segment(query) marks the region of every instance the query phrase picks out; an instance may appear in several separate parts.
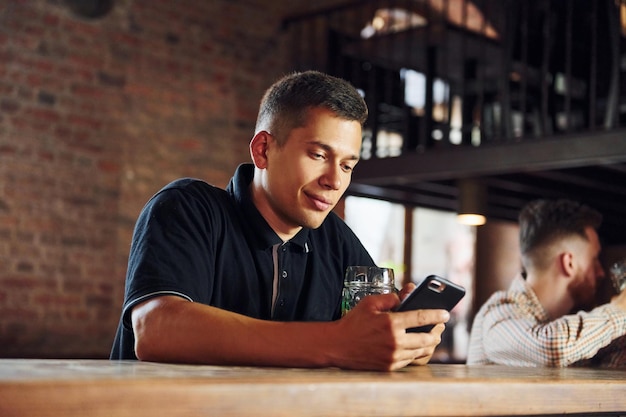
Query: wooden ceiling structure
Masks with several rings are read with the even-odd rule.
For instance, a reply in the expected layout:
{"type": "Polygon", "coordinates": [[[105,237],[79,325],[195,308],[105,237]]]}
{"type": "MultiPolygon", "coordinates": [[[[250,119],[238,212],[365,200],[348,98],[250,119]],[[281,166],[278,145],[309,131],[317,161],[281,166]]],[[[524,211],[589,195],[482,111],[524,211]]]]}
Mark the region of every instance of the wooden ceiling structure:
{"type": "Polygon", "coordinates": [[[583,202],[602,212],[604,219],[600,234],[606,245],[626,245],[626,129],[617,129],[588,135],[559,137],[548,140],[519,142],[472,148],[452,147],[420,153],[405,154],[397,157],[362,160],[354,172],[349,194],[381,199],[411,206],[427,207],[455,212],[458,208],[459,194],[459,180],[470,178],[478,180],[486,187],[484,213],[488,219],[516,221],[520,208],[529,201],[541,198],[569,198],[583,202]]]}

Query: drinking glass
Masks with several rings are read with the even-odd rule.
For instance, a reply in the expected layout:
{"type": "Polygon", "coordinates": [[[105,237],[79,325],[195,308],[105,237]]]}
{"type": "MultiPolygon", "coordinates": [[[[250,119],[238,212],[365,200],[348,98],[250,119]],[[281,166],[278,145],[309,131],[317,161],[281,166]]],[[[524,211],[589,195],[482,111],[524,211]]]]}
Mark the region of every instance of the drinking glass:
{"type": "Polygon", "coordinates": [[[366,296],[374,294],[385,294],[395,292],[394,273],[392,268],[377,267],[369,266],[349,266],[346,270],[344,278],[344,284],[342,298],[342,316],[352,309],[360,301],[366,296]]]}
{"type": "Polygon", "coordinates": [[[615,263],[611,266],[610,271],[610,275],[613,285],[615,289],[618,293],[626,289],[626,259],[622,259],[622,260],[615,263]]]}

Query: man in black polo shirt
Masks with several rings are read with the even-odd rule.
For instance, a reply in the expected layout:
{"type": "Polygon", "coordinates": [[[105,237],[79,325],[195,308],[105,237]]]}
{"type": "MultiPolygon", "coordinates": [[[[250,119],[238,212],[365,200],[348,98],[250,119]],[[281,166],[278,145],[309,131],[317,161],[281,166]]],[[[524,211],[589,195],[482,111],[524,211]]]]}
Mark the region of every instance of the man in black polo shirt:
{"type": "MultiPolygon", "coordinates": [[[[309,367],[333,366],[348,369],[395,370],[410,364],[426,364],[432,355],[449,316],[444,310],[423,310],[391,314],[390,310],[400,302],[395,294],[368,297],[340,320],[340,308],[343,274],[348,265],[375,265],[358,239],[339,217],[331,212],[347,188],[360,154],[362,125],[367,117],[367,107],[357,91],[348,82],[314,71],[288,75],[270,87],[263,98],[250,148],[253,164],[241,164],[225,191],[196,179],[181,179],[169,184],[149,200],[137,220],[130,252],[123,312],[111,355],[111,359],[137,359],[164,362],[309,367]],[[405,333],[405,329],[428,324],[437,324],[430,333],[405,333]]],[[[403,298],[411,288],[400,291],[403,298]]]]}

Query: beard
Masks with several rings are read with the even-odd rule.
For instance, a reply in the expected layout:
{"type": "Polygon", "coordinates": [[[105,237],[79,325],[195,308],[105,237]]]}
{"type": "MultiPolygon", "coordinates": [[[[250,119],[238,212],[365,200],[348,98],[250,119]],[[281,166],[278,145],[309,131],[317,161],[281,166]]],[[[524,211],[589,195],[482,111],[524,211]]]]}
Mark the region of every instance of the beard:
{"type": "Polygon", "coordinates": [[[579,277],[579,278],[571,282],[568,287],[568,291],[574,302],[573,312],[581,310],[585,310],[588,311],[597,305],[596,294],[596,287],[595,280],[579,277]]]}

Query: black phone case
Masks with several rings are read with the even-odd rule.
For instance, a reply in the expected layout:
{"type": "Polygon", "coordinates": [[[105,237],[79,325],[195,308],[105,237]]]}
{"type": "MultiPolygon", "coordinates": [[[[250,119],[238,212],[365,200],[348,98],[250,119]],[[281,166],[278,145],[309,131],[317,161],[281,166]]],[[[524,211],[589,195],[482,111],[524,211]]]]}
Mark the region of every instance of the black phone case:
{"type": "MultiPolygon", "coordinates": [[[[449,311],[464,297],[465,293],[464,288],[444,278],[434,275],[428,275],[418,286],[415,290],[411,292],[399,306],[394,311],[407,311],[419,309],[445,309],[449,311]]],[[[432,329],[433,325],[428,325],[407,329],[407,332],[427,332],[432,329]]]]}

